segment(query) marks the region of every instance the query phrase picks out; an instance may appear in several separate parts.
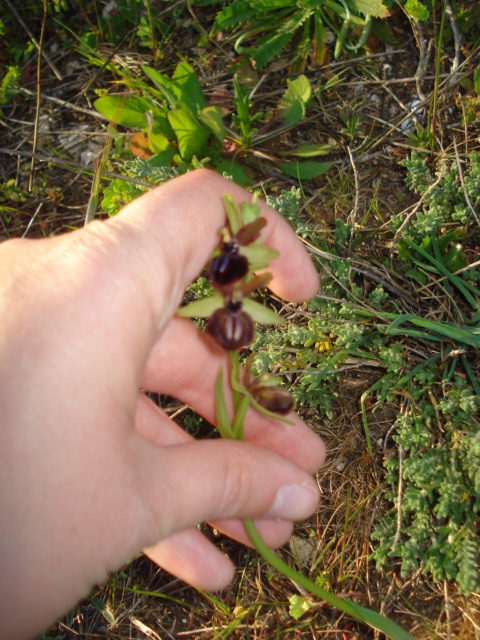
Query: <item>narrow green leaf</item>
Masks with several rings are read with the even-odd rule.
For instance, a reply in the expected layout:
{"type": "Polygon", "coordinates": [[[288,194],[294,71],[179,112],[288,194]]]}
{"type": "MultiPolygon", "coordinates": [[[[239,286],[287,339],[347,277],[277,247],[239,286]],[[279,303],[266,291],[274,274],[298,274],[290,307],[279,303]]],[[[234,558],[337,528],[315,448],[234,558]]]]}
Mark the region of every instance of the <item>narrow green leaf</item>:
{"type": "Polygon", "coordinates": [[[215,389],[215,412],[217,427],[222,438],[233,439],[233,435],[223,392],[223,368],[221,365],[217,377],[215,389]]]}
{"type": "Polygon", "coordinates": [[[177,310],[177,315],[181,317],[192,318],[208,318],[218,309],[225,305],[223,299],[218,293],[208,297],[196,300],[182,307],[177,310]]]}
{"type": "Polygon", "coordinates": [[[467,344],[476,348],[480,348],[480,336],[477,329],[464,325],[458,325],[448,322],[441,322],[409,314],[405,314],[394,319],[386,329],[386,334],[404,334],[415,335],[424,339],[434,340],[438,340],[438,336],[442,336],[455,342],[467,344]],[[399,330],[399,327],[405,323],[410,323],[427,331],[428,333],[423,332],[419,333],[414,330],[404,329],[399,330]]]}
{"type": "Polygon", "coordinates": [[[418,269],[412,268],[405,271],[404,275],[408,278],[410,278],[422,285],[426,284],[428,280],[427,275],[418,269]]]}
{"type": "Polygon", "coordinates": [[[287,175],[300,181],[305,180],[313,179],[322,175],[331,168],[332,164],[331,162],[326,162],[322,163],[313,161],[301,162],[278,163],[278,167],[287,175]]]}
{"type": "Polygon", "coordinates": [[[250,404],[250,395],[244,395],[235,413],[234,419],[232,425],[231,430],[233,438],[237,440],[243,440],[243,426],[244,418],[250,404]]]}
{"type": "Polygon", "coordinates": [[[336,147],[335,145],[327,143],[322,144],[310,144],[302,145],[294,149],[286,151],[282,151],[279,155],[286,156],[294,156],[302,158],[307,158],[327,155],[333,151],[336,147]]]}
{"type": "Polygon", "coordinates": [[[429,262],[459,290],[472,307],[473,309],[478,310],[479,308],[478,302],[470,292],[474,293],[474,295],[479,295],[480,293],[475,287],[460,277],[453,274],[448,270],[444,264],[436,259],[426,251],[405,236],[403,240],[409,247],[413,249],[429,262]]]}
{"type": "Polygon", "coordinates": [[[142,69],[149,78],[159,89],[169,104],[171,108],[176,108],[181,98],[181,91],[174,85],[172,83],[168,77],[154,69],[147,66],[142,66],[142,69]]]}
{"type": "Polygon", "coordinates": [[[201,155],[206,142],[209,136],[209,132],[204,128],[188,113],[182,109],[176,109],[169,112],[168,117],[169,122],[176,135],[179,147],[179,152],[184,160],[190,160],[193,155],[201,155]]]}
{"type": "Polygon", "coordinates": [[[474,88],[477,95],[478,96],[480,96],[480,65],[478,65],[475,70],[474,73],[474,88]]]}

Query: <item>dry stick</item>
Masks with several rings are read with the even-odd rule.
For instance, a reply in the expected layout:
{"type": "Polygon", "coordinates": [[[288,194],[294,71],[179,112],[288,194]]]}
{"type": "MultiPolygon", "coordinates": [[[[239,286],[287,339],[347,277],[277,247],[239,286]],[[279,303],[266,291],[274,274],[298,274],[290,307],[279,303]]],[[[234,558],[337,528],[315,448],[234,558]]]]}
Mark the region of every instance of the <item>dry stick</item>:
{"type": "Polygon", "coordinates": [[[445,612],[447,624],[447,640],[451,640],[451,628],[450,601],[448,589],[448,581],[444,579],[444,588],[445,608],[445,612]]]}
{"type": "MultiPolygon", "coordinates": [[[[0,147],[0,154],[15,155],[19,157],[24,157],[35,158],[36,162],[46,162],[63,167],[71,171],[82,171],[87,175],[93,174],[93,170],[87,166],[75,161],[69,161],[63,160],[54,156],[43,156],[22,150],[14,150],[0,147]]],[[[103,175],[109,178],[118,178],[134,184],[142,186],[148,189],[153,189],[154,185],[135,178],[131,178],[125,175],[115,172],[110,172],[104,171],[103,175]]]]}
{"type": "MultiPolygon", "coordinates": [[[[107,118],[98,112],[93,109],[89,109],[77,106],[72,103],[53,96],[44,95],[41,97],[45,100],[80,113],[91,116],[95,118],[109,122],[107,118]]],[[[20,91],[22,93],[33,97],[37,97],[37,93],[25,88],[21,88],[20,91]]]]}
{"type": "Polygon", "coordinates": [[[396,232],[392,241],[392,249],[391,253],[393,254],[393,249],[399,236],[412,217],[415,215],[423,203],[426,197],[440,182],[443,178],[444,174],[444,167],[442,164],[440,173],[436,181],[429,186],[427,190],[423,193],[421,197],[414,207],[406,217],[396,232]]]}
{"type": "MultiPolygon", "coordinates": [[[[49,66],[59,81],[63,81],[63,76],[49,57],[42,49],[41,41],[40,40],[40,44],[36,39],[15,8],[11,3],[10,0],[4,0],[6,4],[12,12],[27,34],[39,52],[39,56],[43,57],[45,61],[49,66]]],[[[44,3],[44,10],[46,14],[46,3],[44,3]]],[[[41,39],[43,35],[43,25],[42,28],[42,34],[41,39]]]]}
{"type": "Polygon", "coordinates": [[[40,111],[41,93],[41,64],[44,34],[46,21],[47,9],[47,0],[44,0],[43,9],[44,10],[41,29],[39,48],[38,47],[39,53],[37,63],[37,77],[36,81],[37,93],[36,107],[34,129],[34,134],[32,150],[33,155],[32,155],[28,187],[28,191],[31,192],[33,187],[35,168],[35,156],[38,139],[38,131],[40,111]]]}
{"type": "Polygon", "coordinates": [[[450,22],[451,27],[454,40],[455,54],[454,60],[451,69],[452,77],[449,81],[451,85],[455,79],[455,75],[460,66],[461,51],[462,37],[460,30],[458,26],[452,9],[450,4],[447,0],[445,10],[450,22]]]}
{"type": "Polygon", "coordinates": [[[353,170],[355,187],[355,196],[354,207],[349,216],[352,226],[350,237],[350,248],[353,241],[355,234],[355,226],[358,212],[359,204],[359,181],[358,174],[350,146],[347,147],[350,162],[353,170]]]}
{"type": "MultiPolygon", "coordinates": [[[[398,474],[399,476],[397,498],[397,525],[391,551],[395,551],[401,535],[402,515],[402,506],[403,484],[403,465],[404,451],[401,443],[398,450],[399,452],[399,469],[398,474]]],[[[408,418],[409,406],[409,400],[404,407],[404,418],[402,427],[405,427],[408,418]]]]}
{"type": "MultiPolygon", "coordinates": [[[[467,204],[477,223],[480,227],[480,221],[474,208],[471,202],[467,191],[465,185],[462,168],[457,146],[456,140],[454,137],[453,142],[457,166],[460,180],[462,188],[467,204]]],[[[478,203],[478,198],[476,203],[478,203]]]]}
{"type": "Polygon", "coordinates": [[[106,143],[100,158],[97,158],[91,189],[90,195],[85,218],[85,226],[95,218],[99,196],[103,171],[108,159],[113,138],[113,133],[111,133],[106,143]]]}
{"type": "Polygon", "coordinates": [[[42,201],[39,206],[37,208],[34,214],[30,220],[23,234],[22,233],[22,238],[26,237],[38,214],[42,208],[44,203],[42,201]]]}

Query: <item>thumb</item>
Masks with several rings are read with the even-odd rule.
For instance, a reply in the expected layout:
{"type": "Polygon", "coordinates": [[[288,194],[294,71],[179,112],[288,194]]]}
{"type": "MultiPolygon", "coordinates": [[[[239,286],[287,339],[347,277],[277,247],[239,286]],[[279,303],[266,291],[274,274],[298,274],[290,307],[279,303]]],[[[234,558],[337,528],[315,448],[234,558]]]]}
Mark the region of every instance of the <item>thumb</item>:
{"type": "Polygon", "coordinates": [[[139,438],[137,454],[139,459],[134,462],[139,475],[138,484],[142,501],[152,522],[151,539],[142,542],[142,546],[148,546],[179,531],[206,521],[235,518],[256,518],[295,521],[305,519],[315,511],[319,500],[319,492],[315,481],[306,471],[276,453],[249,443],[227,440],[195,441],[158,449],[139,438]]]}

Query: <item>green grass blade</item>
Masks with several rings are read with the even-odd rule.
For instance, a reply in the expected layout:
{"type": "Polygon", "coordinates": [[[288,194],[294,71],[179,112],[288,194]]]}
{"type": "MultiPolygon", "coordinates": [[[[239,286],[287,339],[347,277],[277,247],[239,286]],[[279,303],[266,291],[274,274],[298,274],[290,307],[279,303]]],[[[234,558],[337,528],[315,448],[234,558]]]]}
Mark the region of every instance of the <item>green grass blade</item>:
{"type": "Polygon", "coordinates": [[[402,237],[402,240],[412,249],[418,253],[429,262],[459,290],[473,309],[478,310],[479,306],[475,298],[471,295],[470,291],[476,295],[480,296],[480,291],[459,277],[451,273],[443,264],[422,248],[406,237],[402,237]]]}

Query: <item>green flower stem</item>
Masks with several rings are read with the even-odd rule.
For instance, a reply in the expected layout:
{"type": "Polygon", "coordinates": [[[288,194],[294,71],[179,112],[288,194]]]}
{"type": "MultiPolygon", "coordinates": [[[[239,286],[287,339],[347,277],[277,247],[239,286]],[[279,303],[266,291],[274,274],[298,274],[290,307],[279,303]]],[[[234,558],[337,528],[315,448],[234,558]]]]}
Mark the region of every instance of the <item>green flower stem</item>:
{"type": "MultiPolygon", "coordinates": [[[[383,633],[393,640],[415,640],[412,636],[390,619],[376,612],[363,607],[346,598],[340,598],[323,589],[287,564],[266,545],[250,519],[244,519],[243,524],[246,532],[252,544],[261,557],[282,574],[331,606],[383,633]]],[[[216,400],[217,422],[221,436],[239,440],[243,440],[243,422],[246,411],[250,403],[249,394],[244,394],[239,402],[240,392],[234,391],[239,395],[234,396],[234,417],[231,424],[228,417],[225,400],[223,394],[223,372],[221,367],[217,380],[216,389],[216,400]]],[[[230,375],[231,387],[240,388],[239,371],[239,357],[238,352],[230,352],[230,375]]]]}

